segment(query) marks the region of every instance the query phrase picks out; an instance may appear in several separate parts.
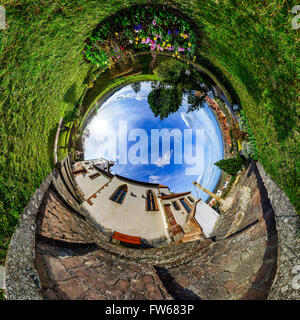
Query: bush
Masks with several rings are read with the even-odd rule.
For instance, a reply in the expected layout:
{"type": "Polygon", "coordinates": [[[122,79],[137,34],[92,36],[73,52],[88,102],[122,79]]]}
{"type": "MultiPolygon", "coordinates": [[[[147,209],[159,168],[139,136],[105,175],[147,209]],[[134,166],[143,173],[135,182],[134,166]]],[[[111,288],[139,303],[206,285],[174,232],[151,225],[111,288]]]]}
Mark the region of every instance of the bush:
{"type": "Polygon", "coordinates": [[[247,130],[247,124],[244,118],[243,117],[239,117],[238,120],[239,127],[241,131],[246,132],[247,130]]]}
{"type": "Polygon", "coordinates": [[[249,157],[249,153],[248,149],[249,149],[247,141],[243,141],[242,146],[242,150],[244,157],[248,159],[249,157]]]}

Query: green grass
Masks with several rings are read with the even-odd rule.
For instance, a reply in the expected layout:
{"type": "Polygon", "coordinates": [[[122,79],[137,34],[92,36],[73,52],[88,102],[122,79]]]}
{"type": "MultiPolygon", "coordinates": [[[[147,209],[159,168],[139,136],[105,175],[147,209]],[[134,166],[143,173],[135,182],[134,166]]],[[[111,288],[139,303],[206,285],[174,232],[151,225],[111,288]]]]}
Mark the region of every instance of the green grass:
{"type": "MultiPolygon", "coordinates": [[[[83,60],[82,55],[85,40],[100,21],[125,6],[130,6],[133,1],[125,0],[102,1],[98,0],[37,0],[33,1],[19,0],[5,0],[0,3],[5,6],[7,14],[8,29],[0,32],[0,141],[1,145],[0,158],[0,264],[4,261],[9,241],[20,215],[29,199],[41,182],[51,170],[53,165],[53,145],[56,130],[60,117],[72,118],[75,106],[86,85],[86,79],[92,71],[91,66],[83,60]]],[[[248,0],[206,1],[178,0],[172,1],[197,23],[202,31],[202,45],[199,49],[199,61],[207,62],[206,68],[219,78],[234,100],[238,96],[256,137],[259,151],[259,158],[266,170],[283,189],[296,207],[300,208],[296,177],[296,157],[299,150],[299,136],[296,103],[297,93],[296,89],[297,65],[296,55],[299,51],[298,32],[290,27],[293,16],[289,11],[296,3],[292,1],[277,0],[261,1],[248,0]]],[[[138,0],[134,3],[143,3],[147,1],[138,0]]]]}

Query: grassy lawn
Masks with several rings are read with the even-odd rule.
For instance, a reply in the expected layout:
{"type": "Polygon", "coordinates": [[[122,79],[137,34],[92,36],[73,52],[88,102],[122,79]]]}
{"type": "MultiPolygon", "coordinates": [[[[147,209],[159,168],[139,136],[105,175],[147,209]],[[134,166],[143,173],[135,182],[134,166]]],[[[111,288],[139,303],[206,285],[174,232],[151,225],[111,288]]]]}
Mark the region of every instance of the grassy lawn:
{"type": "MultiPolygon", "coordinates": [[[[86,85],[86,78],[91,71],[91,66],[83,60],[82,52],[85,40],[101,20],[125,6],[129,6],[133,2],[124,0],[99,1],[93,0],[57,0],[47,1],[5,0],[0,3],[6,7],[8,28],[0,31],[0,210],[0,263],[4,262],[8,243],[20,215],[29,199],[41,182],[51,170],[53,165],[53,146],[55,133],[60,117],[67,119],[74,112],[74,108],[86,85]]],[[[173,2],[196,22],[202,30],[202,45],[199,49],[199,60],[212,61],[206,67],[211,73],[224,75],[223,84],[231,84],[230,94],[235,91],[249,119],[258,142],[259,158],[266,170],[286,193],[299,210],[299,196],[297,192],[295,159],[299,150],[299,139],[296,104],[296,54],[299,50],[299,44],[296,40],[298,33],[290,27],[293,16],[289,11],[296,3],[292,1],[232,1],[205,1],[179,0],[173,2]]],[[[137,0],[136,3],[145,3],[146,1],[137,0]]]]}

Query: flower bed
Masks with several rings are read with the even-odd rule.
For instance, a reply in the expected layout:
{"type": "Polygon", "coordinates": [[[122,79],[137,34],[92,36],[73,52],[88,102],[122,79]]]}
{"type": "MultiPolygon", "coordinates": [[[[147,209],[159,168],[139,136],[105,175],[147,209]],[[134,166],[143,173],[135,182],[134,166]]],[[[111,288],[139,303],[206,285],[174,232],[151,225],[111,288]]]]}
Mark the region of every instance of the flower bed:
{"type": "Polygon", "coordinates": [[[115,63],[127,56],[131,55],[138,51],[152,51],[167,52],[178,58],[183,57],[190,60],[195,61],[196,58],[195,53],[196,49],[199,44],[199,38],[196,33],[192,28],[190,23],[168,8],[162,7],[134,7],[121,12],[101,23],[87,40],[87,43],[84,52],[86,59],[95,64],[101,69],[109,68],[115,63]]]}

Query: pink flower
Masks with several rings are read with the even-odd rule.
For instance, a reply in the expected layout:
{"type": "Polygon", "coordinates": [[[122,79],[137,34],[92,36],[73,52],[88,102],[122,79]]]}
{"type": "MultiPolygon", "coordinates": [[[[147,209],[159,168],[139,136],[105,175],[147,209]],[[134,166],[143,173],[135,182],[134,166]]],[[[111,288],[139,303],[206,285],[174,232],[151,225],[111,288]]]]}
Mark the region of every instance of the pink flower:
{"type": "Polygon", "coordinates": [[[152,23],[155,27],[156,23],[155,19],[153,19],[152,23]]]}
{"type": "Polygon", "coordinates": [[[156,47],[156,43],[153,43],[151,46],[151,50],[154,50],[156,47]]]}

